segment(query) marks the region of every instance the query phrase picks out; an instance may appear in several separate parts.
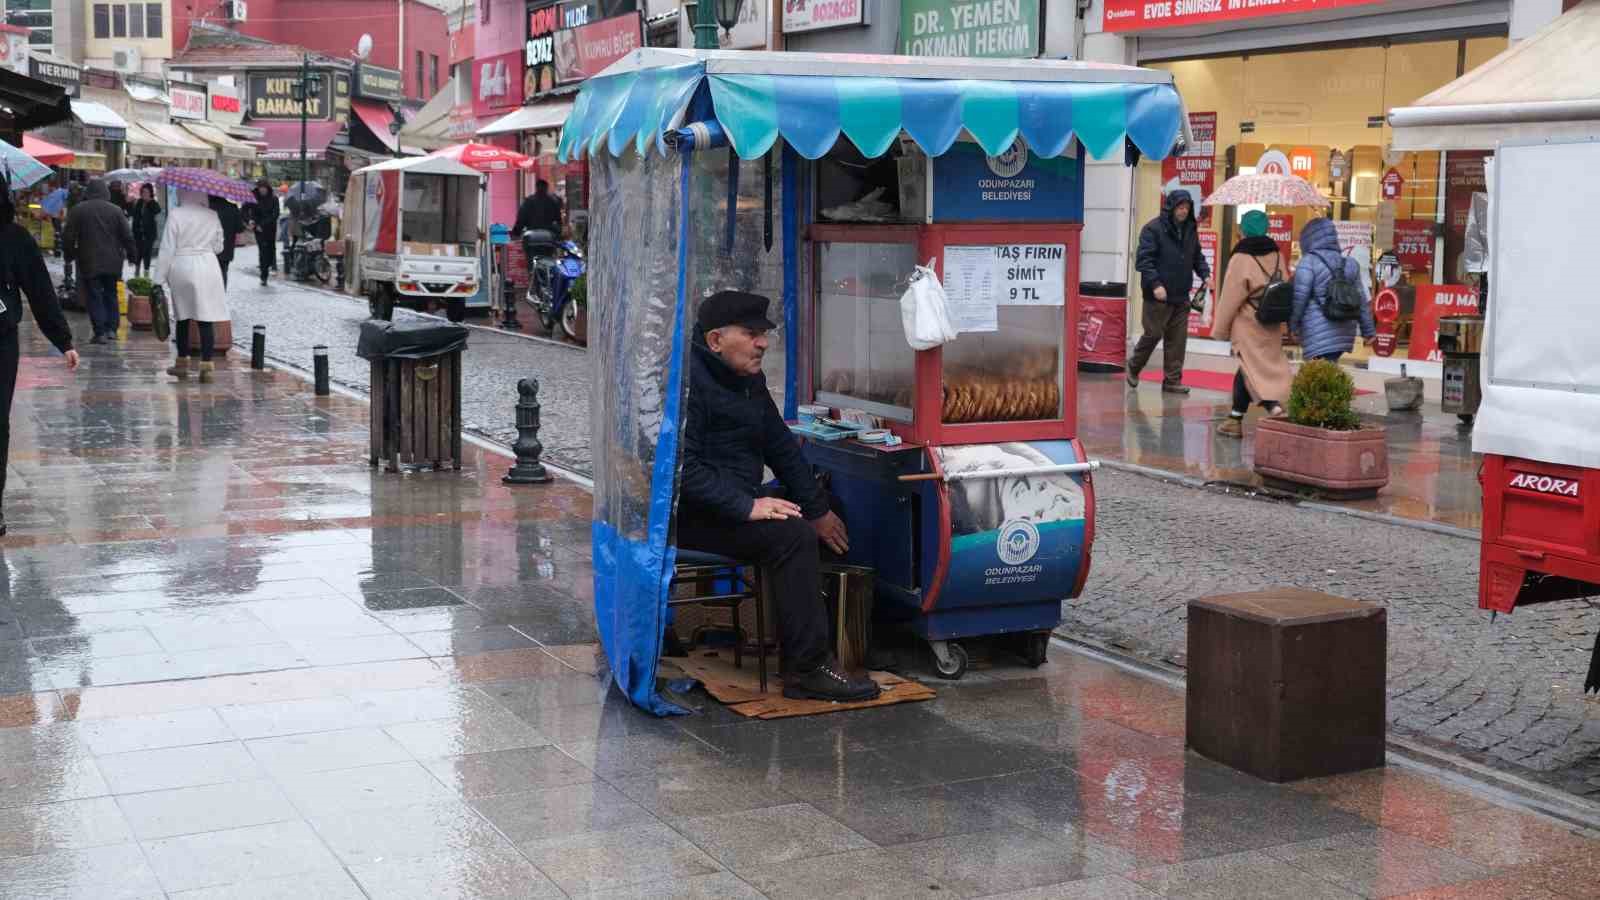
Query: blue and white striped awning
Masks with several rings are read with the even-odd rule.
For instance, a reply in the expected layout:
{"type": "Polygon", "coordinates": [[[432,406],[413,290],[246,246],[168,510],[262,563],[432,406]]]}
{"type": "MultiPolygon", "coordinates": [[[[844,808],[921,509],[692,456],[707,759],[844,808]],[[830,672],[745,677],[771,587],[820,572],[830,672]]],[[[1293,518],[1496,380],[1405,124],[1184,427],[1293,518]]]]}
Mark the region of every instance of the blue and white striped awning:
{"type": "Polygon", "coordinates": [[[1170,154],[1185,125],[1182,103],[1168,73],[1134,67],[1042,60],[980,60],[826,54],[644,49],[635,51],[584,84],[563,130],[558,152],[563,161],[599,151],[644,153],[685,122],[696,96],[709,99],[709,111],[697,105],[695,118],[715,118],[739,156],[748,159],[764,155],[781,136],[802,156],[814,160],[829,151],[842,133],[868,158],[882,156],[903,130],[930,156],[942,156],[964,131],[993,156],[1005,152],[1020,134],[1037,156],[1052,157],[1068,152],[1074,137],[1097,159],[1120,155],[1125,138],[1147,157],[1160,160],[1170,154]]]}

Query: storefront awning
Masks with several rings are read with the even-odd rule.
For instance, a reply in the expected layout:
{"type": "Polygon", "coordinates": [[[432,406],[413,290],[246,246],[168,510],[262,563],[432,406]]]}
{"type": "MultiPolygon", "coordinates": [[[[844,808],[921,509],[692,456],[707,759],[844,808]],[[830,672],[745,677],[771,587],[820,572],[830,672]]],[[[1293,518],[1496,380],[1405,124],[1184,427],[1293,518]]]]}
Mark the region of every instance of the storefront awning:
{"type": "Polygon", "coordinates": [[[128,128],[128,123],[118,114],[102,104],[84,100],[71,100],[71,109],[74,117],[83,125],[92,128],[109,130],[118,134],[118,140],[122,139],[121,134],[128,128]]]}
{"type": "MultiPolygon", "coordinates": [[[[300,158],[301,138],[301,124],[297,121],[258,121],[253,124],[261,129],[268,148],[263,157],[270,160],[296,160],[300,158]]],[[[327,149],[341,129],[341,123],[336,121],[318,121],[306,123],[306,154],[308,159],[321,160],[326,157],[327,149]]]]}
{"type": "Polygon", "coordinates": [[[1500,143],[1514,143],[1551,138],[1577,138],[1600,134],[1600,79],[1595,76],[1594,61],[1600,54],[1600,0],[1587,0],[1470,72],[1427,95],[1411,106],[1389,111],[1393,150],[1491,149],[1500,143]]]}
{"type": "Polygon", "coordinates": [[[59,146],[32,135],[24,134],[22,141],[22,151],[33,158],[46,165],[55,166],[69,166],[75,159],[76,151],[59,146]]]}
{"type": "Polygon", "coordinates": [[[209,160],[215,156],[215,150],[208,144],[195,138],[170,123],[146,121],[130,122],[127,131],[128,150],[131,155],[165,159],[191,161],[209,160]]]}
{"type": "Polygon", "coordinates": [[[386,104],[364,99],[352,99],[351,104],[352,110],[369,132],[392,153],[397,153],[399,149],[398,136],[390,131],[390,126],[395,120],[394,114],[386,104]]]}
{"type": "Polygon", "coordinates": [[[62,166],[62,168],[87,172],[105,172],[107,168],[107,159],[105,154],[78,150],[74,150],[74,157],[73,162],[62,166]]]}
{"type": "Polygon", "coordinates": [[[1075,137],[1095,158],[1122,158],[1125,139],[1151,160],[1168,157],[1184,127],[1182,104],[1169,73],[1127,66],[1048,60],[983,60],[785,52],[638,49],[583,84],[561,138],[559,154],[562,161],[604,148],[616,156],[629,147],[642,154],[684,122],[686,110],[702,84],[708,85],[713,114],[738,156],[748,159],[764,156],[780,136],[801,155],[812,160],[829,151],[842,133],[869,159],[883,155],[903,129],[929,156],[943,155],[965,130],[992,156],[1004,153],[1020,134],[1035,154],[1049,158],[1068,152],[1075,137]]]}
{"type": "Polygon", "coordinates": [[[216,126],[200,122],[183,122],[181,127],[196,138],[219,150],[223,158],[243,160],[254,160],[257,154],[254,147],[232,137],[216,126]]]}
{"type": "Polygon", "coordinates": [[[499,134],[558,129],[565,125],[574,105],[572,101],[560,101],[526,106],[493,122],[477,131],[477,136],[489,136],[499,134]]]}

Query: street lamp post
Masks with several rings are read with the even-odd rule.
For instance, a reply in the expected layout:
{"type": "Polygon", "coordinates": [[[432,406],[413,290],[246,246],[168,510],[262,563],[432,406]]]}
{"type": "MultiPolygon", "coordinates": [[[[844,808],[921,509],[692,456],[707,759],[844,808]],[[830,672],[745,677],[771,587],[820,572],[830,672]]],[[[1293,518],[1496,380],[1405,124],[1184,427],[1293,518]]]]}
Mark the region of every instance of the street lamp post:
{"type": "MultiPolygon", "coordinates": [[[[308,112],[310,100],[313,96],[320,96],[320,76],[313,76],[309,68],[309,53],[302,53],[302,75],[298,93],[300,112],[300,161],[301,175],[299,197],[303,200],[309,178],[308,138],[308,112]]],[[[291,201],[290,215],[294,215],[293,197],[291,201]]],[[[286,262],[285,269],[291,268],[286,262]]]]}
{"type": "Polygon", "coordinates": [[[716,33],[719,24],[725,33],[731,33],[731,29],[738,24],[739,15],[745,0],[698,0],[694,27],[695,49],[719,49],[719,44],[716,33]]]}

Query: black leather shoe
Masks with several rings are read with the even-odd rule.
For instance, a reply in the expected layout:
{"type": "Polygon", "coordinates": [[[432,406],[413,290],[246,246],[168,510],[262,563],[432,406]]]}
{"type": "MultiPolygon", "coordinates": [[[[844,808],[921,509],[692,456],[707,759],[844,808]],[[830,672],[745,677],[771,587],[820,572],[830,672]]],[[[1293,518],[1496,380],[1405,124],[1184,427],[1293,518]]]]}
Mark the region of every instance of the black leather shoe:
{"type": "Polygon", "coordinates": [[[866,701],[876,698],[880,693],[880,687],[869,678],[853,676],[842,671],[835,663],[831,661],[806,673],[791,677],[784,685],[784,696],[793,699],[816,699],[840,702],[866,701]]]}

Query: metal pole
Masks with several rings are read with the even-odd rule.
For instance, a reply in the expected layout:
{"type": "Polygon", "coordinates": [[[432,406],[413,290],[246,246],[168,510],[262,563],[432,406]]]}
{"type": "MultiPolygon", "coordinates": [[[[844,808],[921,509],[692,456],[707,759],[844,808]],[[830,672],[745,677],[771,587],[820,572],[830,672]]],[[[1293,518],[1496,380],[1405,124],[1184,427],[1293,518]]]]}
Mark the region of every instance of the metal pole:
{"type": "Polygon", "coordinates": [[[265,370],[266,329],[264,325],[254,325],[252,332],[251,368],[255,370],[265,370]]]}
{"type": "Polygon", "coordinates": [[[714,0],[698,0],[694,28],[694,49],[719,50],[719,43],[717,35],[718,26],[714,6],[714,0]]]}
{"type": "Polygon", "coordinates": [[[303,197],[305,184],[309,179],[309,168],[307,144],[308,112],[310,97],[309,70],[309,54],[303,54],[302,67],[300,122],[300,147],[301,177],[300,193],[303,197]]]}
{"type": "Polygon", "coordinates": [[[313,349],[314,359],[314,392],[316,396],[329,396],[330,390],[328,347],[324,345],[315,345],[313,349]]]}

